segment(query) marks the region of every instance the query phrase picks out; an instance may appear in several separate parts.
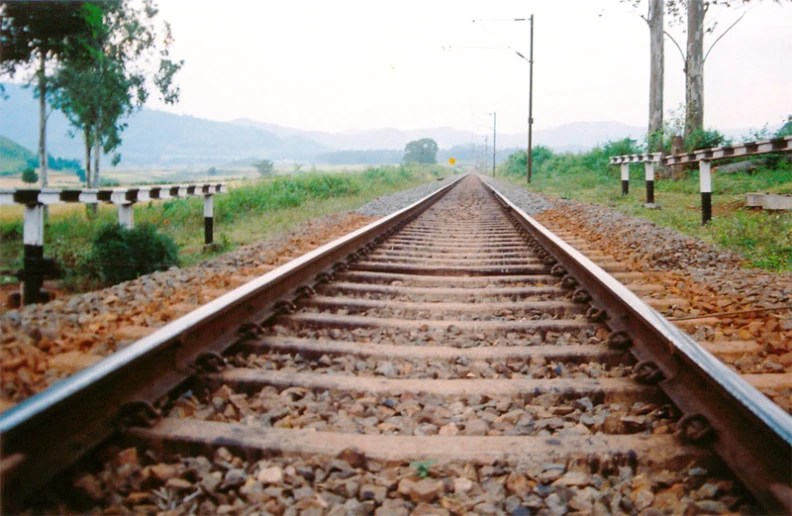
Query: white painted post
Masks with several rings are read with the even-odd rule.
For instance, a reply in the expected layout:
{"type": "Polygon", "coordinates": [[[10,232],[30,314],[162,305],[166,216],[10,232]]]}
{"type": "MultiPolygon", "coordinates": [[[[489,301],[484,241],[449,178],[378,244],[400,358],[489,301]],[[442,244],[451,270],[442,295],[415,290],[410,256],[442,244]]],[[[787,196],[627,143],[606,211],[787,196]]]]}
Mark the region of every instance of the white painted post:
{"type": "Polygon", "coordinates": [[[213,195],[204,195],[204,211],[205,233],[205,245],[209,245],[213,243],[213,195]]]}
{"type": "Polygon", "coordinates": [[[128,203],[126,204],[118,204],[118,210],[119,224],[123,227],[130,230],[134,228],[134,219],[133,204],[128,203]]]}
{"type": "Polygon", "coordinates": [[[28,205],[26,204],[24,208],[23,237],[24,246],[34,246],[43,247],[43,210],[41,204],[34,204],[28,205]]]}
{"type": "Polygon", "coordinates": [[[645,164],[646,195],[646,203],[650,205],[654,205],[654,163],[650,161],[646,161],[645,164]]]}
{"type": "Polygon", "coordinates": [[[623,195],[627,195],[629,192],[629,163],[622,163],[621,166],[622,193],[623,195]]]}
{"type": "Polygon", "coordinates": [[[711,162],[708,160],[702,160],[699,162],[700,174],[700,186],[702,205],[702,225],[706,224],[712,219],[712,210],[711,199],[712,193],[711,170],[711,162]]]}
{"type": "Polygon", "coordinates": [[[24,269],[23,290],[23,300],[24,304],[38,303],[40,299],[40,292],[44,279],[40,264],[43,257],[44,229],[44,206],[36,202],[36,204],[25,204],[23,219],[24,269]]]}

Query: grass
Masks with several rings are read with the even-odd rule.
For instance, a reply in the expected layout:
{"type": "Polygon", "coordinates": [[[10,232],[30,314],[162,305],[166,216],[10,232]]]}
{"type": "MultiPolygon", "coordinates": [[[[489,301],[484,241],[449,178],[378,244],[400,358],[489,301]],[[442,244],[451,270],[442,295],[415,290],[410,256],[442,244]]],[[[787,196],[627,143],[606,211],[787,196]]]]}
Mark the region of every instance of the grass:
{"type": "MultiPolygon", "coordinates": [[[[444,167],[415,166],[372,168],[362,172],[325,174],[317,172],[240,181],[229,188],[229,193],[216,196],[214,201],[215,237],[219,250],[205,255],[203,248],[203,199],[196,197],[135,205],[135,225],[147,223],[155,225],[157,229],[173,238],[180,248],[179,258],[183,266],[188,266],[243,245],[267,238],[314,218],[336,212],[354,209],[377,197],[447,177],[452,171],[444,167]]],[[[117,210],[113,206],[101,205],[95,221],[85,216],[85,207],[78,205],[52,206],[50,220],[45,230],[45,256],[54,257],[66,274],[65,286],[78,292],[101,286],[89,258],[96,229],[103,224],[117,221],[117,210]]],[[[0,260],[3,269],[21,268],[22,244],[22,211],[20,207],[3,207],[0,211],[0,260]]]]}
{"type": "Polygon", "coordinates": [[[645,188],[643,165],[631,165],[630,194],[621,196],[620,168],[609,165],[601,158],[609,156],[607,147],[589,153],[553,155],[534,167],[532,183],[527,186],[524,175],[524,157],[522,167],[503,165],[499,171],[501,179],[550,196],[605,206],[633,216],[643,217],[659,225],[671,228],[741,254],[746,260],[746,266],[776,272],[792,272],[792,212],[774,212],[744,207],[744,194],[750,192],[792,193],[792,164],[783,160],[778,161],[773,168],[763,167],[751,173],[713,174],[713,220],[702,227],[698,170],[691,170],[687,178],[681,180],[655,179],[655,200],[661,209],[653,210],[644,208],[645,188]]]}

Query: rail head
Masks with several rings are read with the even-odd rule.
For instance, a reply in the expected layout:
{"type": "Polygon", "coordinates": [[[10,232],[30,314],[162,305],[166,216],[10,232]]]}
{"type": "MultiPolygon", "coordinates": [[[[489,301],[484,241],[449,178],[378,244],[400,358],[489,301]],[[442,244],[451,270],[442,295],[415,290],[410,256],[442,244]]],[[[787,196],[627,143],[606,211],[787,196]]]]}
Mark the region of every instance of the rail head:
{"type": "Polygon", "coordinates": [[[487,185],[496,197],[520,222],[537,241],[574,277],[587,289],[594,299],[593,306],[609,312],[608,324],[614,332],[625,331],[635,338],[631,351],[638,361],[653,360],[664,374],[664,379],[658,384],[686,415],[704,415],[715,432],[715,441],[708,443],[767,508],[788,513],[792,510],[792,490],[788,484],[792,474],[792,417],[695,342],[685,333],[645,303],[639,297],[577,250],[555,235],[518,207],[491,185],[487,185]]]}
{"type": "Polygon", "coordinates": [[[193,365],[202,354],[220,352],[238,340],[239,325],[250,320],[263,320],[271,315],[274,302],[294,291],[296,287],[314,281],[317,275],[375,239],[386,234],[425,210],[467,176],[462,176],[405,208],[312,251],[230,292],[165,326],[151,334],[0,414],[0,437],[3,441],[2,461],[17,457],[2,473],[3,508],[7,509],[36,490],[55,474],[117,430],[125,407],[150,404],[166,394],[197,372],[193,365]],[[58,438],[46,437],[57,431],[58,438]]]}

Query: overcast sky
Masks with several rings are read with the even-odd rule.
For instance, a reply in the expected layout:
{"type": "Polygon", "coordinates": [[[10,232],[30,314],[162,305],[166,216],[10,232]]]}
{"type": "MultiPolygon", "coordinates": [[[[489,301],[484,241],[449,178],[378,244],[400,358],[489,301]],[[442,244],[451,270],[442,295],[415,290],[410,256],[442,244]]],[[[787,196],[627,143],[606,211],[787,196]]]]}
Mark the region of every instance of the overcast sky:
{"type": "MultiPolygon", "coordinates": [[[[409,0],[373,1],[245,0],[203,1],[160,0],[161,16],[172,24],[175,40],[173,54],[187,62],[177,78],[182,90],[181,102],[167,111],[218,120],[247,118],[304,129],[337,132],[349,129],[392,127],[406,129],[445,126],[485,133],[492,120],[486,113],[497,111],[499,132],[525,132],[528,102],[528,64],[507,47],[529,53],[529,23],[497,20],[535,16],[534,128],[542,129],[577,121],[614,120],[645,127],[648,114],[648,29],[639,12],[619,0],[409,0]]],[[[705,65],[705,126],[719,128],[759,127],[766,123],[778,124],[792,111],[792,3],[755,2],[743,20],[716,45],[705,65]]],[[[665,110],[674,109],[684,101],[683,62],[676,47],[666,39],[665,110]]],[[[734,9],[709,12],[707,22],[718,21],[717,32],[705,41],[705,48],[744,11],[734,9]]],[[[684,47],[684,36],[678,27],[668,29],[684,47]]],[[[152,101],[150,107],[163,107],[152,101]]]]}

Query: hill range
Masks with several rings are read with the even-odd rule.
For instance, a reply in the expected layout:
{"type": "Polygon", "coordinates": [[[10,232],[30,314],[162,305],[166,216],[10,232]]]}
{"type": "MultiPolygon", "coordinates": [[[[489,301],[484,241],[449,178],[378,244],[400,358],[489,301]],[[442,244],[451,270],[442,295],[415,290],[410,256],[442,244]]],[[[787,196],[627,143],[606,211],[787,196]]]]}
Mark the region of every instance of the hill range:
{"type": "MultiPolygon", "coordinates": [[[[409,141],[426,137],[433,138],[441,149],[482,144],[485,135],[468,131],[445,127],[405,130],[389,128],[375,129],[353,129],[335,133],[302,130],[249,119],[218,121],[148,109],[144,109],[128,120],[128,128],[122,133],[123,143],[119,150],[122,156],[120,168],[183,168],[220,165],[232,162],[245,162],[265,158],[277,161],[309,164],[338,163],[337,151],[358,151],[391,150],[380,154],[390,163],[409,141]]],[[[646,133],[643,128],[611,121],[607,122],[576,122],[549,129],[534,131],[534,145],[545,145],[558,152],[587,150],[605,141],[627,137],[642,139],[646,133]]],[[[4,83],[6,98],[0,102],[0,135],[30,150],[36,149],[38,140],[38,105],[31,90],[18,84],[4,83]]],[[[70,159],[81,159],[83,155],[81,135],[75,134],[66,117],[60,111],[52,111],[48,120],[48,152],[54,156],[70,159]]],[[[525,148],[525,134],[497,134],[499,149],[525,148]]]]}

